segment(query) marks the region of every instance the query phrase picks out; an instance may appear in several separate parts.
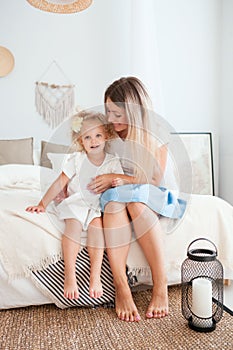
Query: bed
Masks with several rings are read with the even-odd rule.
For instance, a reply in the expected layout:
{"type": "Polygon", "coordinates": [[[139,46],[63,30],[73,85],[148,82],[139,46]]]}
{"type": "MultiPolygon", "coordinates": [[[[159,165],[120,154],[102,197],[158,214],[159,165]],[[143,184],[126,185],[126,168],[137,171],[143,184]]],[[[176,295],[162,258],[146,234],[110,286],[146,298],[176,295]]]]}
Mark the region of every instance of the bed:
{"type": "MultiPolygon", "coordinates": [[[[89,263],[87,251],[85,247],[86,239],[86,232],[82,236],[82,247],[80,251],[76,266],[83,290],[79,302],[63,300],[63,263],[61,251],[61,235],[65,224],[58,221],[52,206],[47,213],[38,215],[25,212],[25,207],[37,203],[40,197],[57,175],[58,155],[67,152],[66,146],[54,145],[45,142],[41,144],[41,154],[40,165],[34,165],[33,152],[33,141],[30,137],[20,144],[21,151],[14,154],[20,154],[21,160],[11,152],[11,145],[6,145],[11,159],[2,150],[7,148],[0,148],[0,218],[1,222],[0,237],[1,241],[0,250],[0,279],[1,283],[0,296],[0,308],[5,309],[50,303],[54,303],[61,308],[76,306],[90,306],[107,305],[112,303],[114,299],[114,290],[111,272],[106,254],[105,253],[102,270],[102,278],[104,290],[104,296],[98,301],[88,298],[88,281],[89,263]],[[47,153],[57,154],[57,159],[53,158],[51,163],[47,153]],[[28,149],[30,145],[30,157],[28,157],[28,149]],[[21,146],[25,148],[23,154],[21,146]],[[22,154],[26,155],[27,159],[22,154]]],[[[210,239],[218,248],[218,258],[224,266],[224,279],[233,279],[233,207],[225,201],[212,195],[200,195],[194,194],[190,196],[185,216],[178,221],[161,218],[161,224],[164,229],[164,235],[167,277],[169,285],[180,283],[180,270],[182,262],[186,257],[188,244],[197,238],[204,237],[210,239]]],[[[151,276],[149,267],[137,242],[132,238],[127,264],[127,271],[129,282],[133,289],[141,284],[151,285],[151,276]]],[[[18,139],[16,145],[12,144],[19,151],[18,139]]]]}

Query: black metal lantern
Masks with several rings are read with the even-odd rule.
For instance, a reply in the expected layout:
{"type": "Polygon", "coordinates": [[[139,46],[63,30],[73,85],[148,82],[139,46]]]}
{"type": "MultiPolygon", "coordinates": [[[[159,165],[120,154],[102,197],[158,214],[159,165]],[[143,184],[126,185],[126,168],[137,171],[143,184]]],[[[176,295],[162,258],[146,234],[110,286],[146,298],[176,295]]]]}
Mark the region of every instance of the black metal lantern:
{"type": "Polygon", "coordinates": [[[212,332],[216,327],[216,323],[220,321],[223,313],[223,266],[217,258],[217,249],[214,243],[205,238],[200,238],[191,242],[187,250],[187,254],[188,258],[183,262],[181,269],[182,295],[182,315],[188,320],[188,324],[191,329],[201,332],[212,332]],[[201,240],[207,241],[214,246],[215,250],[199,248],[195,249],[190,249],[193,244],[201,240]]]}

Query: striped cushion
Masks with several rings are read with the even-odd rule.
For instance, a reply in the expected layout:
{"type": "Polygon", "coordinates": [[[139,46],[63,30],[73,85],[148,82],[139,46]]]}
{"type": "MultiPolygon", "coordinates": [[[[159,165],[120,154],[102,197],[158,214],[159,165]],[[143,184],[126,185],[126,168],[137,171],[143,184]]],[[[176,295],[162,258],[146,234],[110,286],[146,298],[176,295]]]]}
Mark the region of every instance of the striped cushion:
{"type": "Polygon", "coordinates": [[[96,299],[89,296],[90,263],[87,248],[83,248],[78,255],[76,263],[76,276],[79,289],[79,299],[71,300],[64,297],[64,262],[62,259],[56,263],[49,265],[49,267],[41,271],[32,272],[32,279],[38,288],[51,299],[51,302],[55,303],[60,308],[64,308],[77,306],[96,307],[101,305],[108,306],[114,306],[115,290],[113,284],[113,279],[106,252],[104,252],[101,275],[101,279],[103,287],[103,296],[96,299]]]}

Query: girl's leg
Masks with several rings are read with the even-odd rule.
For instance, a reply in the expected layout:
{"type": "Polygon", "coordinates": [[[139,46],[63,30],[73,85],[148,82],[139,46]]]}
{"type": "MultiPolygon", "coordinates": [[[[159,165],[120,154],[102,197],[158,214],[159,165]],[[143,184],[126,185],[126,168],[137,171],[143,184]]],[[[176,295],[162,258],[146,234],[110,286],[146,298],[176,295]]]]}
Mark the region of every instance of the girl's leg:
{"type": "Polygon", "coordinates": [[[133,299],[128,283],[126,273],[126,262],[128,254],[131,237],[131,228],[124,203],[110,202],[105,206],[104,221],[104,231],[105,239],[110,266],[112,271],[115,289],[115,300],[116,312],[119,319],[132,322],[141,320],[133,299]]]}
{"type": "Polygon", "coordinates": [[[81,239],[82,226],[78,220],[72,219],[65,219],[66,224],[65,231],[62,237],[62,244],[64,263],[65,267],[64,272],[65,277],[64,280],[64,296],[69,299],[78,299],[79,295],[77,282],[76,280],[75,265],[77,257],[80,247],[80,237],[81,239]]]}
{"type": "Polygon", "coordinates": [[[133,221],[134,229],[136,237],[143,251],[151,269],[153,284],[153,289],[152,298],[146,313],[146,317],[151,318],[158,318],[166,316],[168,313],[168,305],[167,282],[165,269],[164,252],[162,231],[158,217],[152,210],[142,203],[130,203],[128,206],[128,210],[133,221]]]}
{"type": "Polygon", "coordinates": [[[93,219],[89,225],[88,230],[88,236],[87,241],[88,251],[90,259],[90,285],[89,290],[90,296],[94,298],[98,298],[102,296],[103,292],[101,280],[101,269],[102,263],[105,244],[104,239],[102,219],[101,216],[97,218],[93,219]]]}

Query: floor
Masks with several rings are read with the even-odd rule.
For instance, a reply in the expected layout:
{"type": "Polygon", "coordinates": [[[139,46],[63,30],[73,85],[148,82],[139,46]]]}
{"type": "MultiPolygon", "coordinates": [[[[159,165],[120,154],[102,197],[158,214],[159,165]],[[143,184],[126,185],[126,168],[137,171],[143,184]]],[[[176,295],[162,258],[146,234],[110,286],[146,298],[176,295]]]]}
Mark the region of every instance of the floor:
{"type": "Polygon", "coordinates": [[[232,311],[233,314],[233,280],[231,280],[229,286],[225,285],[224,286],[224,306],[225,306],[232,311]]]}
{"type": "MultiPolygon", "coordinates": [[[[223,300],[224,302],[224,306],[228,309],[229,309],[233,317],[233,280],[228,280],[230,281],[229,285],[224,285],[224,296],[223,300]]],[[[148,286],[145,286],[141,285],[133,288],[135,289],[133,290],[138,291],[148,289],[148,286]]]]}

